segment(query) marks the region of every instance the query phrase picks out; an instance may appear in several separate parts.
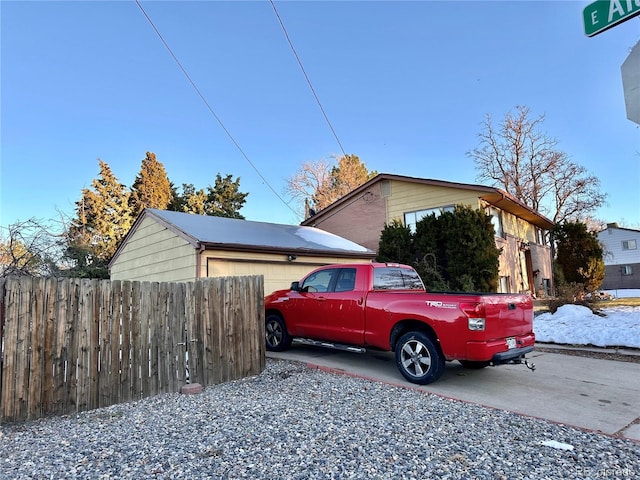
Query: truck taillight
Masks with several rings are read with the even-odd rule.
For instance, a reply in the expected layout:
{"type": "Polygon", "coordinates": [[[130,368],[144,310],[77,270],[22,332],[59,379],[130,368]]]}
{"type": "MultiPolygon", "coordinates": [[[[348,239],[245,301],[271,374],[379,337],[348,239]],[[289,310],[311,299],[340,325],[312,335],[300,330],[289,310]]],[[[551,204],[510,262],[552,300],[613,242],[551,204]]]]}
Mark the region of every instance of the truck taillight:
{"type": "Polygon", "coordinates": [[[484,303],[461,303],[460,307],[467,317],[468,319],[468,329],[472,331],[485,331],[485,326],[486,320],[485,307],[484,303]]]}

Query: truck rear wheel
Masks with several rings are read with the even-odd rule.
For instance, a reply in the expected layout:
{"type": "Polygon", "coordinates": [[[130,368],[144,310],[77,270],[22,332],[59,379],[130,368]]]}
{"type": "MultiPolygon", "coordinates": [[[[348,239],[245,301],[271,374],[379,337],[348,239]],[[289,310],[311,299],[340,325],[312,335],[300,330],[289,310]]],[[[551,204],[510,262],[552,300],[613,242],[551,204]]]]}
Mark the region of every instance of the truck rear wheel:
{"type": "Polygon", "coordinates": [[[271,314],[266,317],[265,324],[265,331],[266,349],[270,351],[282,351],[286,350],[290,347],[292,340],[288,333],[283,318],[275,314],[271,314]]]}
{"type": "Polygon", "coordinates": [[[417,331],[404,334],[399,340],[395,349],[395,356],[398,369],[407,380],[413,383],[423,385],[429,384],[437,380],[443,374],[445,367],[445,360],[438,345],[425,333],[417,331]]]}

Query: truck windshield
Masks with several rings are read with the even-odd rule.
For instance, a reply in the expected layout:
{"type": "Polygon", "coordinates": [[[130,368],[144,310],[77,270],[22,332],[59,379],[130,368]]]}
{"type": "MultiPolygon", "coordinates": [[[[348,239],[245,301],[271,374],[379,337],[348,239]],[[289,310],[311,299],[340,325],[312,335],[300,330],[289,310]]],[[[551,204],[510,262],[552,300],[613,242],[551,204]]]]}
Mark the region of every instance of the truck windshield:
{"type": "Polygon", "coordinates": [[[388,267],[374,268],[373,290],[424,290],[424,286],[419,276],[416,271],[408,268],[388,267]]]}

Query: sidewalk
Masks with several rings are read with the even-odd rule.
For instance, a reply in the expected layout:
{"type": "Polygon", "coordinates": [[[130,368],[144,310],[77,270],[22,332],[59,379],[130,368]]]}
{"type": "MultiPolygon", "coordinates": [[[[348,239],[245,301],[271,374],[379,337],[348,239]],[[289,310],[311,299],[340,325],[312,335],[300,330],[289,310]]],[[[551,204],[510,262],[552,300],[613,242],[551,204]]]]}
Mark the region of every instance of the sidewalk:
{"type": "Polygon", "coordinates": [[[621,355],[640,357],[640,349],[637,349],[625,347],[599,347],[595,346],[573,345],[556,344],[552,343],[536,342],[535,345],[537,347],[551,349],[561,350],[580,351],[597,353],[621,355]]]}

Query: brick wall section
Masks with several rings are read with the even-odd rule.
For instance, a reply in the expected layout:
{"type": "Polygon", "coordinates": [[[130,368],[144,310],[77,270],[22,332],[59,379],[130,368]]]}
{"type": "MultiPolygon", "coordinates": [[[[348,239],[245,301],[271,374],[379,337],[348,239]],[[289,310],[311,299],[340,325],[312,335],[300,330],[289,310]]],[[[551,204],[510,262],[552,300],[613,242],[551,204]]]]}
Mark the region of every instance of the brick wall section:
{"type": "Polygon", "coordinates": [[[337,211],[324,216],[320,216],[314,226],[347,239],[372,250],[377,252],[381,232],[385,226],[386,218],[386,199],[382,197],[379,182],[360,195],[350,200],[337,211]]]}

